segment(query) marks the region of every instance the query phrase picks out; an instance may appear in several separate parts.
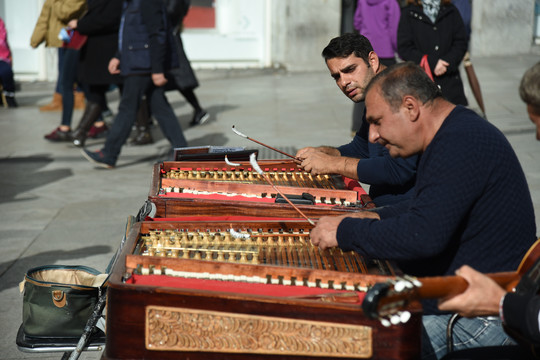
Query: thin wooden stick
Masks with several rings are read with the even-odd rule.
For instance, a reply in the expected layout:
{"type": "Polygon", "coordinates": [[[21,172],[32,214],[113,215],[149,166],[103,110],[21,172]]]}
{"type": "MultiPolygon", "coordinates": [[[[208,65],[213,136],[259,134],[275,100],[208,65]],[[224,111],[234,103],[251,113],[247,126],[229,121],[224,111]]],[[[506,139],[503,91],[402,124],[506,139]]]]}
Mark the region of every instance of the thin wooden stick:
{"type": "Polygon", "coordinates": [[[253,168],[282,196],[296,211],[312,225],[315,226],[315,225],[314,221],[310,219],[298,208],[275,186],[267,175],[261,169],[256,161],[256,156],[253,152],[250,156],[250,162],[253,168]]]}
{"type": "Polygon", "coordinates": [[[270,149],[279,153],[283,155],[287,156],[296,160],[300,160],[294,156],[277,149],[261,142],[249,137],[246,135],[238,131],[235,127],[235,125],[233,125],[232,128],[233,132],[234,132],[238,135],[252,141],[270,149]]]}

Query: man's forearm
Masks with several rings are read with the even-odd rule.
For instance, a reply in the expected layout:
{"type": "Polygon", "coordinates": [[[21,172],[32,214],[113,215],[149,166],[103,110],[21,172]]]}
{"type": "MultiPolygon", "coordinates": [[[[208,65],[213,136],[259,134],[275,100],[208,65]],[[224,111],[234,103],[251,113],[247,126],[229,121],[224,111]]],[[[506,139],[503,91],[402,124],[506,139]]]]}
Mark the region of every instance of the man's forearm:
{"type": "Polygon", "coordinates": [[[335,156],[327,165],[329,169],[328,173],[340,174],[340,175],[356,180],[358,180],[357,170],[359,159],[352,158],[340,156],[335,156]]]}

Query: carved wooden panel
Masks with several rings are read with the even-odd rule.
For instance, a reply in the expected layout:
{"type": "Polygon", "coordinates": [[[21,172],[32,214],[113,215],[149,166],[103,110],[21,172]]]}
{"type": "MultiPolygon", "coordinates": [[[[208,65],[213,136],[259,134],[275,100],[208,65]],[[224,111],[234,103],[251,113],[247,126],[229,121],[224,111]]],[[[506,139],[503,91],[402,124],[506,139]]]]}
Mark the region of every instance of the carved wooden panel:
{"type": "Polygon", "coordinates": [[[161,351],[238,353],[284,355],[304,355],[322,357],[370,358],[372,354],[372,332],[369,326],[343,324],[304,320],[200,310],[172,307],[146,306],[145,345],[147,349],[161,351]]]}

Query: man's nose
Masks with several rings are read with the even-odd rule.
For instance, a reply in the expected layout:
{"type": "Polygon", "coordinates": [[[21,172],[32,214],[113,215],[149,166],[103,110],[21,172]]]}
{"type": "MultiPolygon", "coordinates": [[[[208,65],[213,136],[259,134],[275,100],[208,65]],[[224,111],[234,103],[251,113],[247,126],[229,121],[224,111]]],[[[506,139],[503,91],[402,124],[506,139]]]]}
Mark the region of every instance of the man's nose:
{"type": "Polygon", "coordinates": [[[348,90],[348,87],[351,83],[350,78],[347,76],[343,74],[342,74],[340,78],[340,82],[343,89],[348,90]]]}
{"type": "Polygon", "coordinates": [[[371,124],[370,123],[369,129],[369,133],[368,138],[371,143],[376,143],[380,136],[376,128],[376,127],[371,124]]]}

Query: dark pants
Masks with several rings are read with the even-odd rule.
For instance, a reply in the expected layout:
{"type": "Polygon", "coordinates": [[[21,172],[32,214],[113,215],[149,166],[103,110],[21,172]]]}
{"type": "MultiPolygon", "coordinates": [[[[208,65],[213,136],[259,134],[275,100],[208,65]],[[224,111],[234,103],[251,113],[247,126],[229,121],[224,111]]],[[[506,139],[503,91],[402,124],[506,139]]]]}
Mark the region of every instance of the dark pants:
{"type": "Polygon", "coordinates": [[[61,124],[64,125],[71,126],[74,102],[74,95],[73,93],[77,75],[77,68],[79,56],[79,50],[71,49],[64,49],[63,61],[61,73],[62,103],[63,107],[61,124]]]}
{"type": "Polygon", "coordinates": [[[105,146],[102,151],[106,159],[115,163],[120,153],[122,147],[128,138],[130,134],[132,127],[136,120],[136,116],[142,97],[146,94],[153,115],[156,119],[163,133],[174,148],[188,146],[181,128],[175,115],[165,96],[163,87],[155,87],[149,74],[140,76],[128,76],[124,78],[123,89],[122,95],[117,115],[113,123],[106,141],[105,146]]]}
{"type": "Polygon", "coordinates": [[[15,92],[15,86],[14,77],[11,65],[4,61],[0,61],[0,82],[2,85],[4,92],[13,93],[15,92]]]}
{"type": "Polygon", "coordinates": [[[62,75],[64,56],[66,48],[58,48],[58,70],[58,74],[55,91],[57,93],[62,94],[62,75]]]}

